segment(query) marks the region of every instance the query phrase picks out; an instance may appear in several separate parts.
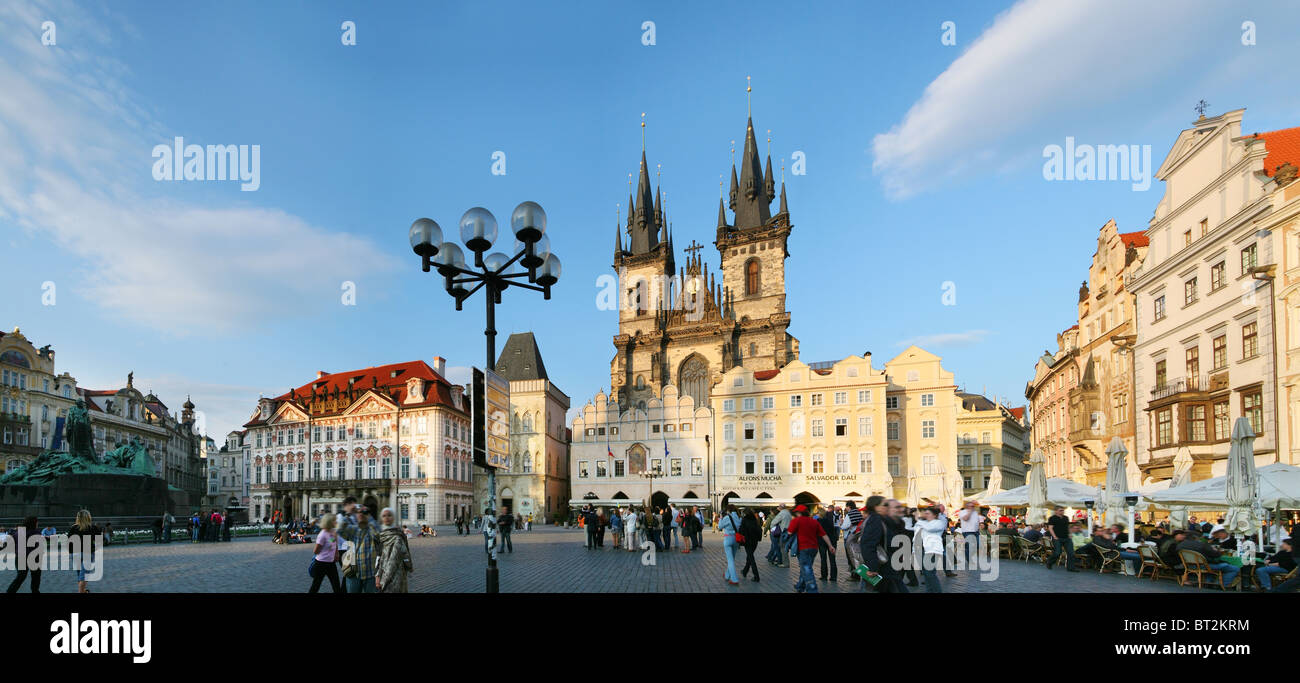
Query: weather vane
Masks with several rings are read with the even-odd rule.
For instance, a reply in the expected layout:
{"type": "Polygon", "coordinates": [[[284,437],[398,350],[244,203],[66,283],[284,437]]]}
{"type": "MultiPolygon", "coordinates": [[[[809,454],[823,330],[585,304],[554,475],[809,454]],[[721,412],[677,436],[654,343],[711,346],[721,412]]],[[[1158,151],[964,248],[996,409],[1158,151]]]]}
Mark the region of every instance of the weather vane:
{"type": "Polygon", "coordinates": [[[1205,113],[1208,109],[1210,105],[1205,100],[1201,99],[1197,103],[1194,108],[1198,113],[1201,118],[1205,118],[1205,113]]]}

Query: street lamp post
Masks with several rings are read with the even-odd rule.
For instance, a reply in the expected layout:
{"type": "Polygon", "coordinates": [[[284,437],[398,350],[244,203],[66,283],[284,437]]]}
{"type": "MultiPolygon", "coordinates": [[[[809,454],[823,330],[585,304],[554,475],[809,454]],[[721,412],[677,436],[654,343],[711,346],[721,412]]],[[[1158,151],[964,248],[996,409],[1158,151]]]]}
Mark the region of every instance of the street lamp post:
{"type": "MultiPolygon", "coordinates": [[[[445,278],[445,290],[455,301],[456,311],[462,310],[463,302],[481,289],[486,292],[486,370],[495,371],[495,305],[500,302],[502,292],[511,287],[541,292],[546,300],[550,299],[551,287],[558,281],[561,271],[560,259],[550,252],[549,238],[545,235],[546,216],[541,206],[527,200],[517,206],[512,213],[511,226],[516,239],[513,258],[499,251],[483,256],[498,239],[498,224],[492,213],[485,208],[475,207],[465,212],[458,223],[461,239],[474,255],[472,268],[467,262],[460,246],[450,241],[444,242],[441,227],[429,218],[419,218],[410,226],[409,237],[412,250],[421,257],[423,272],[434,269],[445,278]],[[511,272],[516,262],[525,267],[525,271],[511,272]]],[[[494,544],[488,551],[487,593],[497,593],[499,585],[494,544]]],[[[485,461],[481,463],[488,475],[488,508],[495,510],[495,468],[485,461]]]]}

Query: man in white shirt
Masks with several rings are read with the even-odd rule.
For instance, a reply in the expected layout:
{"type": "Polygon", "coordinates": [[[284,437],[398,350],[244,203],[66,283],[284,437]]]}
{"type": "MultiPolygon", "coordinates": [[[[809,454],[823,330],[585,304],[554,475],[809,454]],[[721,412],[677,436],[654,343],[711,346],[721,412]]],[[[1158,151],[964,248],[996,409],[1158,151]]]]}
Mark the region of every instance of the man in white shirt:
{"type": "Polygon", "coordinates": [[[623,517],[623,523],[625,547],[628,551],[635,551],[637,543],[637,530],[636,526],[637,518],[637,514],[630,505],[623,517]]]}
{"type": "Polygon", "coordinates": [[[977,502],[973,501],[967,501],[958,516],[959,522],[959,530],[963,536],[966,548],[967,568],[974,568],[978,566],[978,555],[980,527],[985,518],[980,514],[977,502]]]}

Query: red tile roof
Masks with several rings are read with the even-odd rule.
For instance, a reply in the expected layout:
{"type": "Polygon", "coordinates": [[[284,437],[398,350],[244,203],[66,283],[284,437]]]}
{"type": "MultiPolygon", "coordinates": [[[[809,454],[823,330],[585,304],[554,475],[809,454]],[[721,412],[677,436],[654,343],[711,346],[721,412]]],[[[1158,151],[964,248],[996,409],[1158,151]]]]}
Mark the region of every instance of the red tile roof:
{"type": "Polygon", "coordinates": [[[1128,233],[1122,233],[1118,235],[1126,247],[1145,247],[1149,246],[1149,239],[1144,232],[1132,232],[1128,233]]]}
{"type": "Polygon", "coordinates": [[[780,370],[766,370],[762,371],[754,371],[754,380],[763,381],[773,378],[779,374],[780,370]]]}
{"type": "Polygon", "coordinates": [[[1016,408],[1009,408],[1008,410],[1012,416],[1021,421],[1024,417],[1025,407],[1021,406],[1016,408]]]}
{"type": "MultiPolygon", "coordinates": [[[[277,405],[290,400],[301,406],[314,395],[318,396],[324,393],[333,394],[336,390],[345,394],[350,387],[359,393],[373,389],[388,396],[404,408],[442,405],[461,411],[465,410],[464,405],[457,405],[452,396],[450,383],[438,374],[425,362],[417,360],[336,373],[325,374],[310,382],[274,398],[277,405]],[[426,379],[425,400],[418,403],[405,403],[407,396],[406,382],[412,378],[426,379]]],[[[257,414],[244,427],[256,426],[264,423],[257,414]]],[[[328,411],[314,416],[334,415],[342,411],[328,411]]]]}
{"type": "Polygon", "coordinates": [[[1264,172],[1271,177],[1279,167],[1289,162],[1294,165],[1300,166],[1300,126],[1268,132],[1254,134],[1254,138],[1263,139],[1268,153],[1264,160],[1264,172]]]}

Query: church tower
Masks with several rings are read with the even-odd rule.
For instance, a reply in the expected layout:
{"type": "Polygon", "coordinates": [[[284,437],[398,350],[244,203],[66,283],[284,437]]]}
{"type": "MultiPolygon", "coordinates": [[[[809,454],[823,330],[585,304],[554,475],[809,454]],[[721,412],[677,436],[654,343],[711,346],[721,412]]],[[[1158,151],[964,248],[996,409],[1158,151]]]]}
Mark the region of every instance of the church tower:
{"type": "Polygon", "coordinates": [[[778,369],[798,357],[798,340],[787,333],[791,314],[785,309],[786,297],[784,260],[789,257],[788,240],[792,227],[787,207],[784,179],[781,180],[779,209],[775,216],[771,215],[770,204],[777,196],[770,153],[767,157],[765,170],[760,167],[759,154],[751,115],[748,121],[739,177],[733,164],[729,206],[734,212],[733,225],[726,225],[725,213],[720,205],[715,245],[720,253],[725,304],[733,310],[737,321],[733,344],[729,349],[734,363],[753,369],[778,369]]]}
{"type": "Polygon", "coordinates": [[[624,406],[629,398],[633,404],[659,394],[656,390],[666,382],[662,355],[659,351],[663,341],[661,312],[671,307],[670,298],[674,293],[670,282],[675,266],[672,243],[663,214],[661,189],[656,187],[652,195],[646,152],[643,148],[635,194],[629,196],[627,222],[624,229],[628,237],[627,249],[623,245],[623,235],[617,227],[613,265],[619,280],[619,334],[613,339],[618,353],[611,366],[612,392],[624,406]]]}
{"type": "Polygon", "coordinates": [[[691,396],[699,407],[709,406],[711,390],[725,372],[738,365],[758,371],[779,369],[798,357],[798,341],[787,332],[791,316],[785,309],[785,261],[791,228],[782,181],[778,212],[772,216],[770,205],[777,195],[769,154],[765,172],[761,166],[751,118],[747,125],[744,154],[739,175],[733,165],[730,203],[719,197],[715,244],[722,260],[720,273],[699,254],[705,248],[692,240],[683,269],[677,270],[672,233],[664,216],[658,187],[652,193],[644,143],[636,192],[629,197],[627,225],[617,227],[613,263],[619,281],[619,329],[613,340],[616,352],[611,362],[611,395],[623,410],[643,407],[672,383],[682,396],[691,396]],[[735,213],[729,224],[727,206],[735,213]]]}

